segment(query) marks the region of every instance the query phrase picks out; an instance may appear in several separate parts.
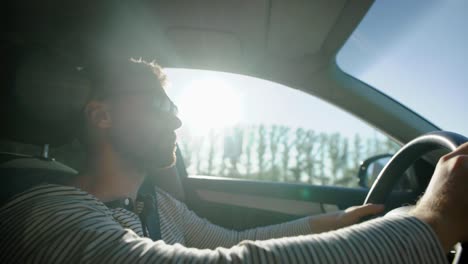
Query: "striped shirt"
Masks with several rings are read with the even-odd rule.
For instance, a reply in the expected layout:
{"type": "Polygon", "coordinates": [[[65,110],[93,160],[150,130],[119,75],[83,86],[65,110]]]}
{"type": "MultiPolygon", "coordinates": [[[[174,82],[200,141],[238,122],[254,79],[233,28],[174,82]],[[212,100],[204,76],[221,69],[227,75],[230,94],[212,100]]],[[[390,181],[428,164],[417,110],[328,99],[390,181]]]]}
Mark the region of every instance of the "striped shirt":
{"type": "Polygon", "coordinates": [[[416,218],[405,216],[386,217],[325,234],[285,237],[309,231],[305,218],[296,222],[239,232],[225,229],[214,225],[198,217],[184,205],[162,191],[157,191],[161,226],[162,240],[156,241],[143,237],[143,229],[139,218],[135,213],[121,208],[111,209],[93,196],[73,187],[48,184],[37,186],[18,196],[2,208],[0,214],[0,263],[183,263],[292,263],[446,263],[445,257],[437,238],[431,228],[416,218]],[[272,237],[279,237],[275,239],[263,240],[272,237]]]}
{"type": "MultiPolygon", "coordinates": [[[[167,193],[160,189],[156,188],[157,201],[160,220],[161,236],[166,244],[174,244],[178,243],[185,246],[203,249],[213,249],[217,247],[231,247],[244,240],[264,240],[274,238],[303,235],[312,233],[309,217],[281,224],[251,229],[243,231],[238,231],[227,229],[217,225],[212,224],[208,220],[201,218],[192,211],[188,209],[186,205],[177,200],[167,193]]],[[[111,210],[115,219],[123,226],[127,227],[135,231],[139,236],[143,236],[143,232],[140,227],[140,222],[138,216],[127,210],[119,208],[111,210]]],[[[143,206],[137,203],[136,210],[137,213],[141,211],[143,206]]]]}

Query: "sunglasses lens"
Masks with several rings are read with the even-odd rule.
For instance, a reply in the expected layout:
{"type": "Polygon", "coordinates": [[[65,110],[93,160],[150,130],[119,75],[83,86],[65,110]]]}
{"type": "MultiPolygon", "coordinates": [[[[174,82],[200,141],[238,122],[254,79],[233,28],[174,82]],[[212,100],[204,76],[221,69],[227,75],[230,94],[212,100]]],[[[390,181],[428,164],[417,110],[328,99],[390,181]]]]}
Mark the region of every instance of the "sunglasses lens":
{"type": "Polygon", "coordinates": [[[158,97],[153,99],[153,107],[159,111],[167,113],[170,113],[176,116],[179,114],[178,108],[177,107],[172,101],[167,98],[160,98],[158,97]]]}

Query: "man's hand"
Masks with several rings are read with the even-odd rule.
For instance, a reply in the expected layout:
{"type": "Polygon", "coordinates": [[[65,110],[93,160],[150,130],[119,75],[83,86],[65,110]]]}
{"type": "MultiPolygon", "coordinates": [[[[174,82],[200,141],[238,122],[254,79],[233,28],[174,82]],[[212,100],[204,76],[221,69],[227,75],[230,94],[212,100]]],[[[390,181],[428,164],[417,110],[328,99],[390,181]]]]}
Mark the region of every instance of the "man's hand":
{"type": "Polygon", "coordinates": [[[329,231],[341,228],[355,224],[359,222],[364,217],[376,215],[383,212],[385,206],[374,204],[367,204],[360,206],[354,206],[342,211],[321,215],[311,217],[310,225],[313,233],[320,233],[329,231]]]}
{"type": "Polygon", "coordinates": [[[462,241],[468,241],[468,146],[467,142],[454,151],[442,157],[439,161],[435,171],[425,193],[410,214],[429,224],[433,228],[446,252],[450,250],[455,243],[462,241]]]}

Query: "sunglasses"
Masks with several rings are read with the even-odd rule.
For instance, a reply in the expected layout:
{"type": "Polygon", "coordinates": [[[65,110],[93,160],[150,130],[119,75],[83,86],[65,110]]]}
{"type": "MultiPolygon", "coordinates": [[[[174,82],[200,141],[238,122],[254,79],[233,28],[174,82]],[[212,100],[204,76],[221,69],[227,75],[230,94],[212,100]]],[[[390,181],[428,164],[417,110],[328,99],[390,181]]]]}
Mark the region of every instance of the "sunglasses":
{"type": "Polygon", "coordinates": [[[178,107],[166,96],[161,97],[159,96],[155,96],[155,98],[153,98],[152,105],[153,108],[158,111],[171,114],[177,117],[179,113],[178,107]]]}
{"type": "Polygon", "coordinates": [[[107,94],[101,95],[95,98],[110,98],[118,96],[122,96],[140,94],[147,94],[152,97],[151,107],[155,110],[159,112],[170,114],[178,117],[179,113],[178,107],[164,94],[151,94],[154,92],[151,90],[141,90],[139,91],[113,91],[112,94],[107,94]]]}

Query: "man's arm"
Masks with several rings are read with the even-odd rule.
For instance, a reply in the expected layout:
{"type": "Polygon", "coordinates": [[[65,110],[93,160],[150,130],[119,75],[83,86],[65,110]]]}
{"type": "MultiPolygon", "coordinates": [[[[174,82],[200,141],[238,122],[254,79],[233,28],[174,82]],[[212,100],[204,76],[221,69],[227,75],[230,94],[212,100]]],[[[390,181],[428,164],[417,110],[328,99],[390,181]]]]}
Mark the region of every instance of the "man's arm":
{"type": "Polygon", "coordinates": [[[306,217],[285,223],[239,231],[228,229],[212,223],[206,219],[200,217],[192,211],[188,209],[186,205],[163,191],[157,188],[158,198],[157,200],[160,214],[165,215],[177,220],[171,224],[179,224],[179,228],[183,230],[185,241],[185,245],[189,247],[212,249],[219,247],[224,247],[228,248],[233,246],[244,240],[262,240],[294,236],[305,235],[313,233],[310,217],[306,217]]]}
{"type": "Polygon", "coordinates": [[[83,263],[133,263],[137,262],[150,263],[176,263],[190,261],[194,263],[242,263],[246,262],[257,263],[417,263],[446,263],[445,257],[435,235],[429,227],[415,218],[406,218],[380,219],[361,225],[343,229],[339,231],[322,234],[255,242],[251,241],[245,241],[240,244],[229,249],[223,248],[218,248],[214,250],[202,250],[184,247],[180,245],[173,246],[164,244],[162,241],[154,242],[148,239],[139,237],[131,231],[117,227],[97,232],[91,229],[83,230],[91,237],[86,241],[69,241],[68,247],[75,248],[81,243],[83,250],[82,258],[83,263]]]}
{"type": "Polygon", "coordinates": [[[444,254],[434,232],[427,224],[413,217],[382,218],[358,225],[327,233],[262,241],[245,241],[231,248],[218,248],[214,250],[188,248],[178,244],[169,246],[162,241],[155,242],[147,238],[140,237],[130,230],[122,227],[113,219],[112,214],[103,204],[90,195],[69,187],[50,185],[35,188],[3,207],[0,213],[0,234],[2,238],[0,245],[0,262],[35,263],[174,263],[182,262],[201,263],[243,263],[248,261],[252,263],[439,263],[445,263],[444,254]]]}
{"type": "MultiPolygon", "coordinates": [[[[177,263],[181,262],[202,263],[325,263],[445,263],[444,254],[434,233],[430,227],[417,219],[410,217],[382,218],[359,225],[328,233],[262,241],[245,241],[231,248],[218,248],[214,250],[203,250],[183,247],[179,244],[169,246],[162,241],[154,242],[147,238],[141,238],[129,229],[124,229],[108,215],[92,206],[75,204],[71,205],[64,203],[59,210],[44,211],[44,204],[32,214],[28,225],[40,228],[22,234],[22,252],[12,251],[19,258],[26,257],[23,261],[54,263],[177,263]],[[39,220],[40,225],[36,226],[39,220]]],[[[13,228],[1,231],[6,236],[13,228]]],[[[2,255],[9,251],[4,251],[6,245],[2,245],[2,255]]],[[[57,208],[57,200],[54,200],[54,208],[57,208]]]]}
{"type": "MultiPolygon", "coordinates": [[[[174,246],[166,245],[162,241],[156,242],[136,236],[132,231],[119,229],[96,232],[88,229],[83,233],[93,234],[87,242],[89,245],[83,245],[83,263],[112,263],[121,261],[125,263],[134,263],[142,260],[146,263],[159,262],[163,263],[185,261],[189,260],[204,263],[224,263],[252,261],[252,263],[401,263],[444,263],[445,257],[434,235],[429,228],[417,220],[412,218],[405,219],[389,219],[377,221],[361,226],[321,235],[281,239],[258,242],[246,241],[230,249],[220,248],[213,250],[201,250],[186,248],[179,245],[174,246]]],[[[74,241],[70,241],[68,247],[72,247],[74,241]]],[[[75,241],[81,245],[85,241],[75,241]]],[[[59,239],[54,243],[60,243],[59,239]]]]}
{"type": "Polygon", "coordinates": [[[375,205],[371,205],[352,207],[345,211],[341,211],[327,214],[300,218],[300,219],[279,224],[255,228],[239,231],[228,229],[214,224],[207,220],[200,217],[186,207],[187,206],[160,189],[156,188],[158,195],[158,205],[162,214],[176,220],[171,222],[172,225],[179,225],[183,231],[186,245],[190,247],[213,249],[217,247],[231,247],[244,240],[262,240],[312,234],[325,232],[351,225],[357,223],[361,217],[378,213],[383,210],[383,206],[375,205]]]}

